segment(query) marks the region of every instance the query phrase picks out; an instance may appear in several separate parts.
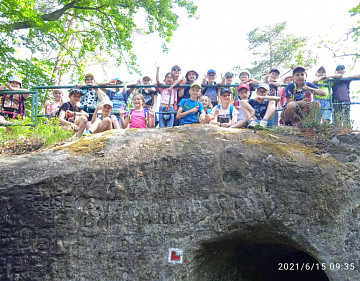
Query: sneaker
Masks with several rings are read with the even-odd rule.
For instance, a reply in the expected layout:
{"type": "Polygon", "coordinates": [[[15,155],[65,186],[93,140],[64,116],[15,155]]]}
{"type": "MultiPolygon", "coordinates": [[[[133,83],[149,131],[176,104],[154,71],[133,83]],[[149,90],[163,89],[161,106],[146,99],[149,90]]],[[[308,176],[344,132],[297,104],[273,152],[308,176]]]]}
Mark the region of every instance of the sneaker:
{"type": "Polygon", "coordinates": [[[85,130],[83,133],[83,135],[89,135],[93,133],[89,130],[85,130]]]}
{"type": "Polygon", "coordinates": [[[256,127],[254,126],[258,125],[258,122],[254,120],[253,120],[248,124],[248,128],[251,128],[249,129],[256,127]]]}
{"type": "Polygon", "coordinates": [[[265,128],[267,127],[267,121],[265,120],[261,120],[260,123],[260,127],[265,128]]]}

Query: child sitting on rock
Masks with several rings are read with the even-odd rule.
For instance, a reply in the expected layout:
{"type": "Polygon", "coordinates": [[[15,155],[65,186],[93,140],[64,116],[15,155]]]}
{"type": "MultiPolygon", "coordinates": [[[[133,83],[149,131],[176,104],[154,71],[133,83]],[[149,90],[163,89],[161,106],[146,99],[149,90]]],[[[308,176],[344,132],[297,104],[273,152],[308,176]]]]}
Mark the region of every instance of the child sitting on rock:
{"type": "Polygon", "coordinates": [[[241,100],[246,101],[247,101],[250,95],[250,88],[248,84],[243,84],[238,87],[238,95],[240,99],[240,100],[235,101],[233,104],[238,111],[239,112],[238,115],[236,124],[231,125],[230,128],[245,128],[249,125],[248,124],[244,111],[244,110],[241,104],[241,100]]]}
{"type": "Polygon", "coordinates": [[[92,118],[92,124],[88,131],[89,134],[103,132],[109,130],[116,129],[120,129],[120,125],[119,125],[117,117],[115,115],[111,114],[113,110],[113,102],[106,98],[102,103],[102,104],[97,107],[92,118]],[[98,113],[100,109],[102,111],[100,117],[98,117],[98,113]]]}
{"type": "Polygon", "coordinates": [[[198,101],[197,100],[198,98],[201,94],[201,86],[197,84],[192,84],[189,91],[190,95],[190,98],[186,99],[182,99],[180,103],[179,104],[179,108],[177,112],[176,118],[180,120],[180,125],[191,124],[202,122],[205,120],[205,113],[203,105],[198,101]]]}
{"type": "Polygon", "coordinates": [[[262,127],[273,126],[273,119],[275,112],[276,102],[280,102],[280,97],[274,96],[269,96],[269,84],[261,83],[257,89],[255,99],[245,100],[240,101],[243,107],[246,118],[249,124],[247,128],[253,128],[257,125],[260,125],[262,127]]]}
{"type": "Polygon", "coordinates": [[[212,117],[210,124],[213,124],[218,125],[222,127],[226,127],[227,128],[236,123],[238,112],[236,108],[232,105],[230,105],[230,100],[232,93],[231,89],[227,88],[223,88],[220,93],[220,102],[222,103],[214,107],[211,113],[212,117]]]}
{"type": "Polygon", "coordinates": [[[125,129],[129,126],[130,129],[135,128],[141,129],[144,128],[155,128],[155,113],[153,109],[148,110],[148,108],[144,108],[145,106],[145,100],[143,96],[139,93],[135,93],[132,98],[132,102],[135,108],[127,112],[125,111],[124,107],[121,107],[119,112],[121,124],[122,128],[125,129]]]}

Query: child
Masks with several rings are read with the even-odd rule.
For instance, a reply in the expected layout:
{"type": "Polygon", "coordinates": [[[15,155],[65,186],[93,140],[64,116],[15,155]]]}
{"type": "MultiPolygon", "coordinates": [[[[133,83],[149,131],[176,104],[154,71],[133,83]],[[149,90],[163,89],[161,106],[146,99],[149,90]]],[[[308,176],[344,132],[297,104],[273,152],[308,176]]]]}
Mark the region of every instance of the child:
{"type": "MultiPolygon", "coordinates": [[[[277,82],[278,78],[279,78],[280,72],[278,69],[274,68],[269,71],[265,77],[265,83],[267,83],[268,84],[270,88],[269,95],[272,96],[278,96],[278,87],[280,87],[282,83],[281,82],[277,82]]],[[[275,111],[275,113],[273,121],[273,126],[277,126],[279,117],[278,116],[278,111],[275,111]]]]}
{"type": "MultiPolygon", "coordinates": [[[[239,75],[240,83],[241,84],[258,84],[260,83],[256,80],[252,78],[251,77],[250,72],[246,70],[242,70],[244,71],[241,71],[239,75]]],[[[252,89],[249,90],[252,91],[252,89]]]]}
{"type": "MultiPolygon", "coordinates": [[[[280,102],[279,104],[278,102],[279,109],[281,109],[283,108],[286,101],[286,95],[285,91],[286,87],[282,87],[279,92],[280,102]]],[[[293,82],[293,80],[292,76],[286,76],[283,80],[283,84],[287,85],[293,82]]]]}
{"type": "Polygon", "coordinates": [[[135,108],[129,111],[125,111],[124,107],[121,108],[119,112],[121,124],[122,128],[125,129],[129,126],[130,129],[135,128],[141,129],[144,128],[155,128],[155,113],[153,109],[147,110],[147,108],[144,108],[145,104],[144,97],[139,93],[134,93],[132,102],[135,108]]]}
{"type": "Polygon", "coordinates": [[[240,101],[243,107],[246,118],[249,124],[247,128],[253,128],[258,124],[264,128],[273,125],[273,118],[275,114],[276,102],[280,101],[280,98],[276,96],[269,96],[269,85],[265,84],[266,83],[261,83],[257,89],[255,99],[245,100],[245,99],[240,101]]]}
{"type": "MultiPolygon", "coordinates": [[[[332,98],[334,110],[334,121],[344,119],[347,124],[351,124],[350,119],[350,104],[344,104],[351,102],[350,97],[350,82],[352,81],[346,80],[331,81],[330,84],[332,86],[332,90],[333,94],[332,98]]],[[[335,75],[329,76],[326,78],[331,78],[338,79],[342,78],[345,73],[345,65],[338,65],[335,71],[335,75]]]]}
{"type": "Polygon", "coordinates": [[[60,109],[60,107],[66,102],[64,101],[63,100],[63,93],[61,89],[54,89],[52,94],[55,100],[55,102],[53,103],[51,103],[48,101],[45,102],[45,114],[50,116],[48,117],[50,118],[54,117],[59,114],[58,113],[60,109]]]}
{"type": "Polygon", "coordinates": [[[109,99],[105,99],[102,103],[102,104],[97,107],[92,118],[92,124],[88,131],[90,134],[94,133],[98,133],[113,129],[120,129],[120,126],[118,120],[116,116],[111,114],[113,110],[113,103],[109,99]],[[98,115],[98,110],[102,110],[101,116],[99,118],[98,115]]]}
{"type": "Polygon", "coordinates": [[[190,97],[190,85],[191,85],[194,84],[197,79],[199,75],[196,71],[192,70],[191,70],[187,72],[185,76],[186,81],[184,82],[187,84],[189,84],[189,86],[183,87],[185,88],[180,88],[178,92],[178,97],[180,98],[180,102],[183,99],[189,99],[190,97]]]}
{"type": "MultiPolygon", "coordinates": [[[[159,112],[170,112],[174,110],[174,105],[177,101],[177,91],[176,89],[166,88],[160,88],[157,86],[162,85],[158,80],[158,82],[154,84],[156,88],[157,92],[161,94],[159,112]]],[[[174,114],[168,113],[170,114],[164,113],[166,114],[160,114],[159,119],[159,126],[160,128],[165,127],[173,127],[174,121],[174,114]]],[[[164,81],[166,85],[172,85],[174,82],[174,75],[170,72],[165,75],[165,77],[164,81]]],[[[157,68],[157,74],[159,69],[160,68],[157,68]]],[[[158,78],[158,73],[157,76],[158,78]]]]}
{"type": "Polygon", "coordinates": [[[176,118],[180,120],[180,125],[191,124],[202,122],[205,120],[205,112],[202,103],[198,102],[197,100],[198,98],[201,94],[201,86],[197,84],[192,84],[190,87],[190,98],[186,99],[182,99],[180,103],[179,104],[179,108],[177,113],[176,118]],[[200,113],[200,118],[199,115],[199,111],[200,113]]]}
{"type": "Polygon", "coordinates": [[[213,107],[208,96],[201,95],[199,99],[199,102],[203,104],[205,115],[205,119],[200,123],[208,124],[211,120],[211,112],[213,107]]]}
{"type": "Polygon", "coordinates": [[[239,112],[238,115],[236,124],[231,125],[230,128],[246,128],[248,125],[248,123],[242,106],[240,101],[243,100],[247,101],[250,95],[250,88],[248,84],[243,84],[238,87],[238,93],[240,100],[235,101],[234,104],[233,104],[238,111],[239,112]]]}
{"type": "MultiPolygon", "coordinates": [[[[81,99],[80,103],[81,109],[82,107],[84,111],[88,113],[89,117],[88,116],[88,121],[91,121],[92,116],[96,109],[98,104],[98,101],[102,102],[103,101],[103,97],[100,92],[97,88],[85,88],[87,89],[83,89],[84,95],[81,99]]],[[[95,86],[95,82],[94,77],[91,73],[87,73],[85,77],[85,84],[88,86],[95,86]]],[[[83,86],[80,84],[76,87],[80,88],[83,86]]]]}
{"type": "Polygon", "coordinates": [[[298,65],[293,70],[293,80],[294,82],[288,85],[285,91],[286,93],[286,103],[284,106],[284,110],[282,111],[281,118],[285,125],[291,125],[295,123],[301,122],[304,114],[309,113],[312,117],[317,112],[321,105],[316,101],[311,101],[311,94],[315,93],[315,94],[323,96],[325,95],[325,92],[312,83],[306,82],[307,75],[305,67],[298,65]]]}
{"type": "Polygon", "coordinates": [[[81,89],[74,88],[70,90],[69,95],[70,101],[64,104],[60,107],[59,116],[59,121],[62,126],[63,130],[73,130],[77,135],[77,137],[81,137],[83,133],[86,128],[88,121],[89,114],[83,110],[78,107],[77,105],[80,101],[84,93],[81,89]]]}
{"type": "MultiPolygon", "coordinates": [[[[218,103],[217,87],[203,87],[202,90],[202,94],[208,96],[213,106],[216,106],[218,103]]],[[[216,72],[214,69],[210,69],[209,71],[208,69],[207,75],[205,75],[203,79],[202,86],[209,85],[216,85],[216,80],[215,82],[216,76],[216,72]],[[205,80],[207,79],[208,81],[205,80]]]]}
{"type": "Polygon", "coordinates": [[[230,97],[232,93],[232,91],[228,88],[223,88],[220,93],[220,102],[222,103],[213,108],[211,115],[213,116],[211,122],[210,120],[210,124],[214,124],[218,125],[222,127],[227,127],[227,128],[236,123],[237,119],[238,112],[236,108],[232,105],[230,105],[230,97]]]}
{"type": "MultiPolygon", "coordinates": [[[[14,120],[17,116],[21,116],[24,121],[26,113],[25,110],[25,101],[31,94],[4,94],[1,99],[0,122],[0,124],[14,124],[14,122],[5,119],[10,119],[14,120]]],[[[8,83],[4,86],[0,86],[0,91],[4,91],[6,88],[10,91],[29,91],[22,88],[22,80],[18,76],[14,75],[10,77],[10,78],[8,83]]]]}
{"type": "MultiPolygon", "coordinates": [[[[230,72],[226,72],[224,76],[222,78],[222,82],[218,84],[221,85],[231,85],[233,84],[233,80],[234,74],[230,72]]],[[[230,101],[230,104],[232,104],[234,100],[235,102],[236,96],[236,89],[233,87],[229,87],[230,90],[231,88],[232,93],[230,101]]],[[[220,93],[221,89],[219,87],[218,94],[218,100],[220,100],[220,93]]]]}
{"type": "MultiPolygon", "coordinates": [[[[126,94],[126,88],[124,84],[123,88],[115,88],[115,90],[114,90],[107,88],[100,88],[107,96],[113,104],[113,111],[118,112],[121,106],[125,106],[126,107],[128,96],[128,94],[126,94]]],[[[114,85],[123,85],[123,82],[118,78],[114,78],[116,79],[113,79],[109,82],[98,83],[99,86],[114,85]]]]}
{"type": "MultiPolygon", "coordinates": [[[[323,122],[330,123],[331,115],[331,111],[330,92],[328,86],[323,86],[319,88],[322,89],[326,94],[325,96],[321,96],[315,95],[314,100],[319,102],[321,108],[320,110],[321,114],[321,118],[323,122]]],[[[316,77],[313,82],[314,84],[323,83],[322,80],[324,81],[327,80],[325,68],[322,66],[317,70],[316,75],[316,77]]]]}

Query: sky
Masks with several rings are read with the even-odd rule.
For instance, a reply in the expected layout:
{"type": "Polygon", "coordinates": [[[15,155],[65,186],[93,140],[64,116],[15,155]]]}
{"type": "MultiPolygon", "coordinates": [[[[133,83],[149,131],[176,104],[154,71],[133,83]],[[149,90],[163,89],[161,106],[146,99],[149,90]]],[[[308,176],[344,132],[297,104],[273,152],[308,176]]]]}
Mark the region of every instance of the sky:
{"type": "MultiPolygon", "coordinates": [[[[218,78],[227,71],[231,71],[234,67],[239,65],[243,68],[249,67],[254,59],[248,49],[247,33],[255,28],[286,21],[287,25],[286,33],[298,36],[309,36],[309,44],[314,47],[314,56],[318,56],[318,62],[316,67],[323,65],[329,74],[333,73],[337,64],[351,65],[351,58],[332,58],[332,54],[325,48],[316,48],[318,42],[323,38],[328,38],[335,41],[341,38],[350,27],[356,24],[360,17],[351,17],[348,11],[357,5],[359,1],[351,0],[330,1],[320,0],[304,0],[300,1],[286,0],[261,1],[257,0],[247,1],[238,1],[226,0],[222,1],[212,0],[195,0],[194,2],[198,7],[197,18],[186,18],[185,9],[178,9],[180,27],[176,30],[172,39],[168,46],[169,50],[167,54],[162,52],[161,45],[161,39],[156,35],[139,36],[135,35],[133,39],[134,45],[134,52],[138,57],[137,62],[143,75],[148,75],[154,79],[156,71],[154,61],[160,62],[160,79],[176,64],[181,66],[183,75],[190,69],[197,70],[201,79],[208,69],[212,68],[217,71],[218,78]]],[[[128,74],[125,67],[115,67],[110,63],[105,73],[101,73],[97,79],[101,78],[105,81],[115,75],[126,81],[135,81],[142,76],[128,74]]],[[[309,76],[313,77],[316,69],[309,69],[309,76]]],[[[351,51],[351,45],[347,50],[351,51]]]]}

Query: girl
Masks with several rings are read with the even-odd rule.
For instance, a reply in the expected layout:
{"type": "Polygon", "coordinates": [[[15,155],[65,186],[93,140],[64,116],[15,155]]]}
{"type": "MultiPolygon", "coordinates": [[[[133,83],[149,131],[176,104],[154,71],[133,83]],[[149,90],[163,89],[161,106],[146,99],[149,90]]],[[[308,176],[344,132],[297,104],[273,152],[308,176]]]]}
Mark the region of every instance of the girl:
{"type": "Polygon", "coordinates": [[[64,104],[60,107],[59,116],[59,121],[62,126],[63,130],[73,130],[77,135],[77,137],[81,137],[86,127],[89,118],[89,114],[79,108],[77,105],[80,102],[81,98],[84,94],[83,90],[76,88],[70,90],[69,95],[70,101],[64,104]]]}
{"type": "Polygon", "coordinates": [[[122,128],[125,129],[129,126],[130,129],[135,128],[141,129],[144,128],[155,128],[155,113],[153,109],[147,110],[147,108],[144,108],[145,104],[145,100],[143,96],[139,93],[134,93],[132,101],[135,109],[126,112],[124,108],[125,107],[121,107],[119,112],[121,124],[122,128]]]}
{"type": "MultiPolygon", "coordinates": [[[[158,82],[154,84],[156,88],[157,92],[161,94],[160,105],[159,112],[170,112],[174,110],[174,105],[177,101],[177,91],[176,89],[166,88],[160,88],[157,86],[162,85],[158,80],[158,82]]],[[[174,121],[174,114],[168,114],[164,113],[166,114],[160,114],[159,119],[159,127],[173,127],[174,121]]],[[[169,72],[165,76],[165,77],[164,81],[166,85],[172,85],[174,82],[174,78],[175,80],[174,74],[173,74],[169,72]]],[[[157,68],[158,72],[159,68],[157,68]]],[[[158,73],[157,76],[158,78],[158,73]]]]}
{"type": "Polygon", "coordinates": [[[52,93],[55,100],[55,102],[54,103],[50,103],[50,101],[46,101],[45,104],[45,114],[50,116],[48,117],[50,118],[55,117],[58,113],[60,109],[60,108],[65,102],[63,99],[63,93],[61,89],[54,89],[52,93]]]}
{"type": "Polygon", "coordinates": [[[92,118],[92,124],[88,131],[92,134],[92,133],[96,133],[103,132],[109,130],[116,129],[120,129],[120,126],[118,120],[116,116],[111,114],[111,113],[113,109],[113,104],[111,100],[105,99],[102,103],[102,104],[97,107],[92,118]],[[98,112],[101,108],[102,111],[101,116],[97,118],[98,112]]]}
{"type": "Polygon", "coordinates": [[[205,117],[204,121],[200,122],[203,123],[207,124],[209,123],[211,119],[211,115],[210,114],[212,110],[213,107],[211,101],[210,103],[210,98],[208,96],[202,95],[201,97],[200,95],[199,102],[203,105],[205,113],[206,114],[205,117]]]}
{"type": "MultiPolygon", "coordinates": [[[[186,84],[189,84],[189,86],[184,87],[186,88],[181,88],[178,93],[178,97],[181,99],[188,99],[190,98],[190,94],[189,92],[191,84],[195,83],[195,79],[196,81],[199,75],[196,71],[192,70],[191,70],[187,72],[185,76],[186,80],[185,81],[186,84]]],[[[179,80],[177,80],[174,85],[178,83],[179,80]]]]}
{"type": "MultiPolygon", "coordinates": [[[[282,109],[286,101],[286,94],[285,92],[286,86],[284,87],[282,87],[279,92],[280,102],[278,105],[280,110],[281,109],[282,109]]],[[[285,84],[287,85],[292,83],[293,81],[293,80],[292,76],[288,76],[283,79],[283,84],[285,84]]]]}
{"type": "MultiPolygon", "coordinates": [[[[23,120],[25,120],[25,101],[29,96],[31,94],[7,94],[2,96],[1,100],[0,115],[0,124],[14,124],[14,122],[9,121],[5,119],[14,119],[18,116],[22,116],[23,120]]],[[[4,91],[6,88],[10,91],[29,91],[22,88],[22,80],[17,76],[15,75],[10,78],[8,83],[4,86],[0,86],[0,91],[4,91]]]]}

